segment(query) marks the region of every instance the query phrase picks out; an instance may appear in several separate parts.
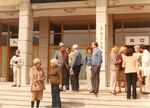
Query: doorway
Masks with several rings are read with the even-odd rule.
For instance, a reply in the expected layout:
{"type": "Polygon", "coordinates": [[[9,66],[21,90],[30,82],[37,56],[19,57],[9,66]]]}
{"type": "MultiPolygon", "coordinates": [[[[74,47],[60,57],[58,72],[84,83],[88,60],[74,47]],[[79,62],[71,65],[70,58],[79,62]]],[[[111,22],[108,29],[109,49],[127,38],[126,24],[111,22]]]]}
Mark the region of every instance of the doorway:
{"type": "Polygon", "coordinates": [[[80,74],[79,77],[81,79],[86,79],[85,65],[86,49],[86,48],[90,47],[92,42],[96,41],[96,29],[95,16],[86,16],[78,17],[80,16],[77,16],[73,17],[55,17],[50,19],[50,28],[49,45],[49,59],[53,58],[54,56],[55,51],[58,50],[59,46],[59,42],[64,42],[66,46],[70,46],[70,48],[73,44],[77,44],[79,45],[79,49],[82,55],[83,65],[81,68],[80,74]]]}
{"type": "Polygon", "coordinates": [[[10,47],[9,50],[9,57],[8,68],[9,72],[8,81],[13,81],[13,70],[14,69],[10,68],[10,62],[11,58],[15,55],[15,51],[19,48],[15,47],[10,47]]]}

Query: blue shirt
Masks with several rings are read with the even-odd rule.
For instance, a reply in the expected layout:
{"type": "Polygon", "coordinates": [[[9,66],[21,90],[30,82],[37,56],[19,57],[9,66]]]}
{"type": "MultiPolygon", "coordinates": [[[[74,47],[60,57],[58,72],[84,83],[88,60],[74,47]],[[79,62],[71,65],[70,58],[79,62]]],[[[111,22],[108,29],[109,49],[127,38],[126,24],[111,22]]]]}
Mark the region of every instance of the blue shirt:
{"type": "Polygon", "coordinates": [[[88,55],[88,57],[87,55],[85,59],[85,63],[87,66],[91,66],[92,64],[92,55],[88,55]]]}
{"type": "Polygon", "coordinates": [[[82,56],[80,52],[77,50],[75,50],[72,56],[72,60],[71,67],[74,67],[76,65],[81,65],[82,56]]]}
{"type": "Polygon", "coordinates": [[[102,53],[100,49],[99,48],[95,48],[93,51],[92,56],[92,65],[101,66],[102,62],[102,53]]]}

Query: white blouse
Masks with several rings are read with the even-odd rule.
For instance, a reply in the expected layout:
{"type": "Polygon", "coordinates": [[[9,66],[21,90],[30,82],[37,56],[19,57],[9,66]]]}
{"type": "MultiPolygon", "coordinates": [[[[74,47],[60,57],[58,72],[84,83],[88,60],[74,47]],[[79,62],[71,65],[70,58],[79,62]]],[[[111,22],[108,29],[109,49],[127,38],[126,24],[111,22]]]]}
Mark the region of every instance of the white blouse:
{"type": "Polygon", "coordinates": [[[136,64],[137,62],[136,57],[132,56],[124,56],[122,67],[126,68],[125,69],[125,73],[136,73],[137,69],[136,71],[136,64]]]}

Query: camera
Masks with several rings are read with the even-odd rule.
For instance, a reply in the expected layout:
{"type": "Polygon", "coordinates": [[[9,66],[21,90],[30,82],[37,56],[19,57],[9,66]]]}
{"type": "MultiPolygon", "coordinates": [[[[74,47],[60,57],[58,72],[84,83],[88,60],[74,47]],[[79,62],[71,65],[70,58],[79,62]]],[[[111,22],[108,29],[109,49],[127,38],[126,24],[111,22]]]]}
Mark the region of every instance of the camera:
{"type": "Polygon", "coordinates": [[[18,64],[18,61],[14,61],[15,64],[18,64]]]}

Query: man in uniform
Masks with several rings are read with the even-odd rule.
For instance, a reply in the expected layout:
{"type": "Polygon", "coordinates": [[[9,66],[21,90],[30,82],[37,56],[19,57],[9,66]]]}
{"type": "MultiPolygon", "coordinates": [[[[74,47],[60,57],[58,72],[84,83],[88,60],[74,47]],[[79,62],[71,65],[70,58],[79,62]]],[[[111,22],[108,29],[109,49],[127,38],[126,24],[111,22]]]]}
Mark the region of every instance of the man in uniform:
{"type": "Polygon", "coordinates": [[[20,87],[21,85],[21,66],[23,65],[23,61],[20,56],[20,50],[16,50],[15,54],[17,54],[13,56],[10,61],[10,65],[13,70],[13,77],[14,85],[13,83],[12,87],[17,87],[15,86],[20,87]]]}

